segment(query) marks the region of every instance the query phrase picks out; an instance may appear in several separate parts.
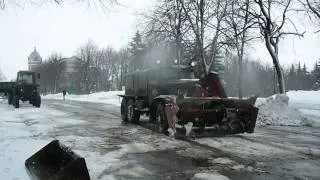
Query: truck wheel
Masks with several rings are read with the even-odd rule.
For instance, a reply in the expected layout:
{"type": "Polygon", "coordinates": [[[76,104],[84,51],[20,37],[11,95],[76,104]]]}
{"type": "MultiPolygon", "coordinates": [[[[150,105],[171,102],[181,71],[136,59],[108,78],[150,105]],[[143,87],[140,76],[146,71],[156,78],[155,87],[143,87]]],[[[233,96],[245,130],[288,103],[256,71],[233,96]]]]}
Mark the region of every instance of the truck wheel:
{"type": "Polygon", "coordinates": [[[162,133],[166,135],[170,134],[168,132],[168,130],[169,126],[167,120],[167,118],[164,105],[161,103],[160,102],[157,106],[156,113],[156,119],[155,123],[156,131],[160,133],[162,133]]]}
{"type": "Polygon", "coordinates": [[[15,108],[19,108],[19,97],[18,99],[15,95],[13,99],[13,104],[15,108]]]}
{"type": "Polygon", "coordinates": [[[127,101],[124,97],[121,102],[121,117],[124,122],[128,122],[127,110],[127,106],[126,101],[127,101]]]}
{"type": "Polygon", "coordinates": [[[140,112],[136,110],[135,109],[134,101],[132,99],[128,100],[126,108],[128,121],[129,120],[132,123],[138,123],[140,118],[140,112]]]}
{"type": "Polygon", "coordinates": [[[8,104],[11,105],[12,104],[12,100],[13,98],[11,94],[12,93],[8,93],[8,104]]]}
{"type": "Polygon", "coordinates": [[[41,99],[40,95],[38,95],[34,103],[35,107],[40,108],[41,104],[41,99]]]}

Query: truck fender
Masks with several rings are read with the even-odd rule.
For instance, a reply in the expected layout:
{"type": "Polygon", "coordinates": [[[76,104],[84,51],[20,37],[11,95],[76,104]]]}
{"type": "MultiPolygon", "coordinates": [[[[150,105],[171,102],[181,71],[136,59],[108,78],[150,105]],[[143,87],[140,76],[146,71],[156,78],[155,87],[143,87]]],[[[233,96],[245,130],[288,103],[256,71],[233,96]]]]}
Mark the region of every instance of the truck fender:
{"type": "Polygon", "coordinates": [[[151,107],[151,113],[155,113],[156,111],[156,106],[160,101],[165,106],[165,110],[168,123],[169,127],[170,128],[174,129],[175,127],[175,123],[177,118],[176,115],[179,110],[179,108],[177,104],[176,103],[176,96],[174,95],[161,95],[156,97],[152,100],[151,107]]]}

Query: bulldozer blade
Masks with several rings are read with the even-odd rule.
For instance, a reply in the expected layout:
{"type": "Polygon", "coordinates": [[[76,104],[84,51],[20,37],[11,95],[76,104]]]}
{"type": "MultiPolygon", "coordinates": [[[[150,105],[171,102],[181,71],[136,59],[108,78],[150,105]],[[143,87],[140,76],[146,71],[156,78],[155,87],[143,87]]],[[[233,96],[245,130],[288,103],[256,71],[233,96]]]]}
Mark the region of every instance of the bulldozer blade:
{"type": "Polygon", "coordinates": [[[81,157],[75,153],[70,149],[64,145],[60,144],[58,140],[53,140],[48,144],[33,155],[25,161],[25,166],[30,178],[33,180],[90,180],[90,178],[86,164],[85,159],[81,157]]]}

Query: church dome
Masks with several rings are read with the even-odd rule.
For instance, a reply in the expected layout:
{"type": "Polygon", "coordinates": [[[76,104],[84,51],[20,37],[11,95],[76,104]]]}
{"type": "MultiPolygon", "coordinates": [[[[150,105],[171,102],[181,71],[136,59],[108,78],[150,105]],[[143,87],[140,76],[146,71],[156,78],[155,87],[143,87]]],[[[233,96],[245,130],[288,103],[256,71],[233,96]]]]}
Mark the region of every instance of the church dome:
{"type": "Polygon", "coordinates": [[[35,47],[34,50],[31,54],[30,54],[28,58],[28,62],[38,63],[42,63],[42,59],[40,55],[37,51],[35,47]]]}

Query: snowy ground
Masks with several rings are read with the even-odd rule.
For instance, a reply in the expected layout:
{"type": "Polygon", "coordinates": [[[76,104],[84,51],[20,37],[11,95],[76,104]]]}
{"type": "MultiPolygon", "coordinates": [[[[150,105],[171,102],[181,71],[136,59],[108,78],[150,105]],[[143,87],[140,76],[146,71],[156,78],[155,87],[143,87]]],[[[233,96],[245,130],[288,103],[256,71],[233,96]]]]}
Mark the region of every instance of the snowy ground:
{"type": "MultiPolygon", "coordinates": [[[[80,101],[89,102],[94,102],[110,104],[117,106],[120,106],[121,102],[121,98],[117,95],[121,95],[124,94],[124,91],[112,91],[108,92],[102,92],[94,93],[87,95],[79,95],[67,94],[66,96],[66,100],[80,101]]],[[[62,92],[57,94],[51,94],[42,96],[43,99],[51,99],[62,100],[63,98],[62,92]]]]}
{"type": "MultiPolygon", "coordinates": [[[[28,178],[24,168],[24,161],[42,147],[54,139],[58,139],[81,156],[85,157],[91,179],[237,179],[284,179],[320,179],[320,131],[318,127],[300,126],[295,127],[289,126],[276,126],[278,122],[274,122],[272,126],[263,126],[256,128],[255,134],[245,134],[213,138],[206,138],[183,141],[173,139],[153,132],[145,127],[122,123],[120,119],[120,101],[118,95],[123,92],[113,92],[109,93],[101,93],[84,96],[74,96],[68,95],[66,101],[62,101],[62,95],[49,95],[44,97],[42,107],[38,109],[33,107],[27,103],[22,104],[20,110],[6,104],[6,100],[0,101],[0,179],[19,179],[24,180],[28,178]]],[[[297,109],[309,117],[318,116],[318,101],[311,97],[310,104],[297,94],[287,94],[296,98],[289,102],[289,107],[297,109]]],[[[264,103],[266,99],[259,99],[260,106],[264,103]]]]}
{"type": "MultiPolygon", "coordinates": [[[[258,98],[255,105],[259,108],[259,112],[257,122],[257,126],[273,125],[296,126],[305,126],[320,127],[320,91],[290,91],[286,94],[289,98],[289,104],[284,103],[275,95],[268,98],[258,98]]],[[[124,94],[124,91],[111,91],[109,92],[103,92],[95,93],[87,95],[67,95],[66,100],[103,103],[118,106],[121,104],[121,98],[117,95],[124,94]]],[[[60,100],[63,98],[62,93],[57,94],[52,94],[41,97],[47,99],[51,99],[60,100]]]]}

